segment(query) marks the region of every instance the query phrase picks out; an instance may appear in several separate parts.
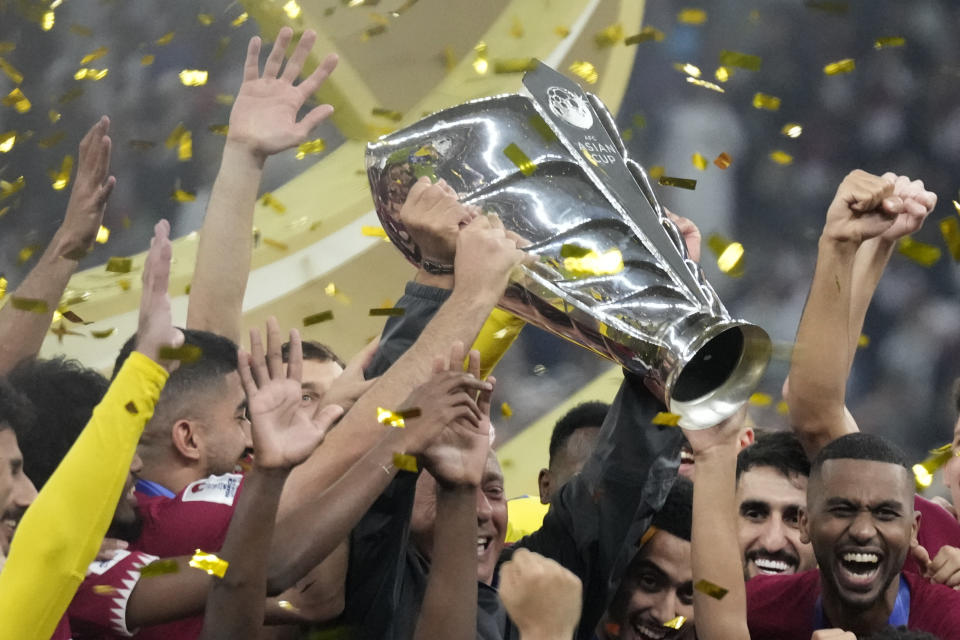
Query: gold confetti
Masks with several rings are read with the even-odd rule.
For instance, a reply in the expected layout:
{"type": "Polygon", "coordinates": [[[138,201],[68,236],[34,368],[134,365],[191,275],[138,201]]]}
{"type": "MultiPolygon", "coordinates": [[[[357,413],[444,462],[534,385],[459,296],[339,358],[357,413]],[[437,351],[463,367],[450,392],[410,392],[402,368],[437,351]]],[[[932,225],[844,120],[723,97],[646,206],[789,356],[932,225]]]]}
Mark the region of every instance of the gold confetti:
{"type": "Polygon", "coordinates": [[[127,291],[131,289],[132,284],[129,279],[124,278],[122,279],[118,279],[116,283],[123,291],[127,291]]]}
{"type": "Polygon", "coordinates": [[[276,213],[281,214],[286,213],[286,207],[275,198],[269,191],[263,194],[260,201],[262,205],[272,208],[276,213]]]}
{"type": "Polygon", "coordinates": [[[838,15],[846,15],[849,10],[849,3],[845,1],[829,0],[806,0],[806,7],[838,15]]]}
{"type": "Polygon", "coordinates": [[[335,283],[332,282],[325,286],[325,294],[329,296],[335,296],[338,291],[335,283]]]}
{"type": "Polygon", "coordinates": [[[537,166],[515,143],[511,143],[502,151],[519,169],[523,175],[528,176],[532,175],[536,170],[537,166]]]}
{"type": "Polygon", "coordinates": [[[202,86],[206,84],[208,79],[208,71],[197,69],[184,69],[179,72],[179,76],[181,83],[185,86],[202,86]]]}
{"type": "Polygon", "coordinates": [[[960,262],[960,221],[956,218],[951,217],[940,220],[939,224],[940,230],[946,245],[954,261],[960,262]]]}
{"type": "Polygon", "coordinates": [[[195,193],[189,192],[178,187],[173,190],[170,197],[172,201],[179,202],[192,202],[196,200],[196,196],[195,193]]]}
{"type": "Polygon", "coordinates": [[[147,54],[143,56],[140,61],[141,66],[148,66],[152,64],[155,60],[155,54],[147,54]]]}
{"type": "Polygon", "coordinates": [[[569,36],[570,32],[569,28],[562,26],[558,26],[554,28],[554,33],[561,38],[565,38],[569,36]]]}
{"type": "Polygon", "coordinates": [[[138,414],[138,410],[135,403],[132,400],[125,405],[125,409],[130,413],[134,415],[138,414]]]}
{"type": "Polygon", "coordinates": [[[329,310],[304,317],[302,321],[304,327],[309,326],[323,322],[333,320],[333,312],[329,310]]]}
{"type": "Polygon", "coordinates": [[[414,473],[418,472],[416,457],[411,455],[400,453],[394,453],[392,457],[392,463],[397,469],[414,473]]]}
{"type": "Polygon", "coordinates": [[[298,18],[301,14],[302,10],[300,6],[296,0],[290,0],[282,7],[288,18],[293,19],[298,18]]]}
{"type": "Polygon", "coordinates": [[[71,330],[64,326],[63,322],[60,322],[59,324],[51,328],[50,332],[58,338],[58,343],[63,344],[63,337],[67,335],[79,336],[84,337],[79,333],[71,330]]]}
{"type": "Polygon", "coordinates": [[[5,199],[22,190],[25,186],[25,180],[24,176],[20,176],[13,183],[0,179],[0,201],[5,199]]]}
{"type": "Polygon", "coordinates": [[[23,80],[23,74],[20,72],[7,61],[0,56],[0,68],[15,84],[19,85],[23,80]]]}
{"type": "Polygon", "coordinates": [[[906,237],[900,240],[897,248],[898,252],[911,260],[924,267],[929,267],[936,263],[941,257],[941,250],[937,247],[913,240],[912,238],[906,237]]]}
{"type": "Polygon", "coordinates": [[[619,23],[615,23],[608,26],[598,32],[594,36],[594,41],[597,47],[602,48],[613,46],[624,39],[624,34],[623,25],[619,23]]]}
{"type": "Polygon", "coordinates": [[[953,200],[952,202],[958,214],[959,216],[960,214],[960,202],[956,201],[958,200],[953,200]]]}
{"type": "Polygon", "coordinates": [[[208,130],[212,133],[219,135],[226,136],[229,131],[229,126],[224,124],[216,124],[208,126],[208,130]]]}
{"type": "Polygon", "coordinates": [[[246,22],[249,16],[247,12],[242,12],[231,22],[231,26],[238,27],[246,22]]]}
{"type": "Polygon", "coordinates": [[[717,84],[690,76],[685,79],[689,83],[711,90],[721,93],[725,93],[725,90],[717,84]]]}
{"type": "Polygon", "coordinates": [[[369,316],[390,316],[394,317],[403,316],[406,311],[402,308],[391,307],[387,308],[373,308],[369,309],[369,316]]]}
{"type": "Polygon", "coordinates": [[[285,610],[290,611],[295,613],[301,611],[297,607],[290,602],[286,600],[277,601],[277,606],[285,610]]]}
{"type": "Polygon", "coordinates": [[[764,109],[772,111],[776,111],[780,109],[781,99],[778,97],[758,92],[754,95],[752,103],[754,108],[759,109],[764,109]]]}
{"type": "Polygon", "coordinates": [[[587,61],[576,61],[572,63],[568,69],[570,72],[589,84],[595,84],[598,80],[599,76],[595,66],[591,63],[587,61]]]}
{"type": "Polygon", "coordinates": [[[518,73],[530,71],[536,68],[538,64],[536,60],[532,58],[513,58],[509,59],[499,59],[494,61],[494,73],[499,74],[514,73],[518,73]]]}
{"type": "Polygon", "coordinates": [[[870,343],[870,337],[864,334],[860,334],[857,341],[857,348],[866,348],[870,343]]]}
{"type": "Polygon", "coordinates": [[[513,411],[509,403],[503,402],[500,408],[502,416],[509,419],[513,415],[513,411]]]}
{"type": "Polygon", "coordinates": [[[546,121],[538,114],[532,114],[528,120],[531,125],[546,142],[553,142],[558,140],[557,136],[546,121]]]}
{"type": "Polygon", "coordinates": [[[195,553],[189,561],[189,567],[196,568],[204,571],[209,575],[213,575],[223,579],[229,565],[227,561],[220,558],[215,554],[203,552],[202,550],[196,549],[195,553]]]}
{"type": "Polygon", "coordinates": [[[405,420],[415,418],[421,416],[421,410],[417,407],[395,412],[381,407],[377,407],[377,421],[383,425],[399,428],[405,428],[405,420]]]}
{"type": "Polygon", "coordinates": [[[19,88],[14,88],[2,101],[3,106],[12,106],[18,113],[22,114],[26,113],[31,109],[32,105],[28,98],[23,93],[19,88]]]}
{"type": "Polygon", "coordinates": [[[703,155],[698,152],[693,154],[691,160],[693,165],[699,170],[703,171],[707,169],[708,163],[707,159],[703,155]]]}
{"type": "Polygon", "coordinates": [[[4,277],[0,275],[0,299],[6,295],[6,291],[8,286],[8,280],[4,277]]]}
{"type": "Polygon", "coordinates": [[[146,578],[175,573],[179,571],[179,566],[176,560],[172,559],[163,559],[157,560],[141,568],[140,573],[141,577],[146,578]]]}
{"type": "Polygon", "coordinates": [[[525,34],[525,30],[522,23],[518,17],[514,16],[512,20],[512,24],[509,32],[511,36],[517,39],[522,38],[525,34]]]}
{"type": "Polygon", "coordinates": [[[787,137],[791,138],[795,138],[799,137],[802,133],[803,129],[801,125],[797,123],[790,122],[785,124],[781,129],[781,134],[787,137]]]}
{"type": "Polygon", "coordinates": [[[159,46],[164,46],[170,43],[175,36],[175,32],[171,31],[162,36],[156,40],[155,39],[155,44],[159,46]]]}
{"type": "Polygon", "coordinates": [[[74,73],[74,79],[79,80],[85,80],[98,81],[104,78],[108,74],[109,70],[105,68],[104,69],[82,68],[74,73]]]}
{"type": "Polygon", "coordinates": [[[388,119],[398,123],[403,117],[402,112],[380,107],[374,107],[372,110],[372,115],[388,119]]]}
{"type": "Polygon", "coordinates": [[[658,180],[663,176],[665,172],[665,168],[661,165],[656,165],[650,168],[649,175],[650,177],[658,180]]]}
{"type": "Polygon", "coordinates": [[[681,416],[668,412],[660,412],[655,415],[651,421],[652,424],[663,426],[669,426],[674,427],[678,426],[681,416]]]}
{"type": "Polygon", "coordinates": [[[61,119],[62,115],[61,113],[51,108],[48,112],[48,118],[51,123],[56,123],[61,119]]]}
{"type": "Polygon", "coordinates": [[[646,121],[645,116],[641,113],[635,113],[632,117],[632,122],[634,127],[639,128],[646,128],[646,121]]]}
{"type": "Polygon", "coordinates": [[[686,621],[686,618],[683,616],[678,616],[668,621],[663,623],[663,626],[673,629],[678,630],[682,628],[686,621]]]}
{"type": "Polygon", "coordinates": [[[475,53],[475,57],[472,63],[472,67],[477,74],[482,75],[486,74],[489,69],[489,63],[487,57],[487,46],[484,41],[480,41],[474,48],[475,53]]]}
{"type": "Polygon", "coordinates": [[[281,251],[285,251],[289,250],[289,246],[285,243],[268,237],[264,237],[262,242],[266,245],[281,251]]]}
{"type": "Polygon", "coordinates": [[[931,486],[933,479],[933,475],[921,464],[916,464],[911,468],[914,474],[916,487],[919,491],[923,491],[931,486]]]}
{"type": "Polygon", "coordinates": [[[318,138],[313,140],[307,141],[301,144],[297,147],[296,156],[297,159],[302,159],[307,155],[317,154],[322,153],[325,149],[325,140],[321,138],[318,138]]]}
{"type": "Polygon", "coordinates": [[[215,99],[217,103],[228,106],[232,105],[234,101],[234,96],[230,94],[218,94],[215,99]]]}
{"type": "Polygon", "coordinates": [[[184,131],[180,137],[177,146],[177,152],[178,160],[182,162],[190,160],[192,157],[192,135],[190,131],[184,131]]]}
{"type": "Polygon", "coordinates": [[[0,135],[0,153],[7,153],[12,149],[16,141],[17,135],[17,131],[8,131],[0,135]]]}
{"type": "Polygon", "coordinates": [[[66,135],[66,131],[58,131],[42,139],[37,142],[38,147],[42,149],[48,149],[55,146],[65,139],[66,135]]]}
{"type": "Polygon", "coordinates": [[[792,164],[793,160],[793,156],[792,155],[781,150],[775,150],[769,154],[770,159],[776,163],[784,166],[792,164]]]}
{"type": "Polygon", "coordinates": [[[74,160],[72,155],[66,155],[63,160],[59,170],[52,169],[48,171],[52,184],[52,188],[57,191],[62,190],[69,184],[73,166],[74,160]]]}
{"type": "Polygon", "coordinates": [[[106,584],[99,584],[93,586],[93,592],[98,595],[106,595],[113,594],[116,590],[116,588],[110,585],[106,584]]]}
{"type": "Polygon", "coordinates": [[[724,170],[728,168],[732,163],[732,158],[727,152],[723,152],[714,160],[714,164],[719,168],[724,170]]]}
{"type": "Polygon", "coordinates": [[[386,239],[388,238],[386,231],[382,227],[363,225],[361,228],[361,235],[369,237],[378,237],[386,239]]]}
{"type": "Polygon", "coordinates": [[[900,36],[894,36],[890,37],[885,37],[879,38],[874,41],[874,49],[879,50],[886,48],[901,47],[905,45],[906,41],[904,37],[900,36]]]}
{"type": "Polygon", "coordinates": [[[361,37],[361,41],[366,42],[371,38],[382,34],[387,31],[387,25],[380,24],[375,26],[367,28],[362,32],[361,37]]]}
{"type": "Polygon", "coordinates": [[[760,56],[727,50],[720,51],[720,63],[725,66],[736,67],[752,71],[760,71],[762,64],[762,59],[760,56]]]}
{"type": "Polygon", "coordinates": [[[106,227],[101,224],[95,238],[95,242],[100,244],[104,244],[109,241],[110,234],[110,230],[106,227]]]}
{"type": "Polygon", "coordinates": [[[717,259],[717,264],[720,271],[732,277],[739,277],[742,273],[742,261],[745,251],[741,243],[732,241],[719,234],[711,234],[708,238],[707,242],[708,246],[715,255],[717,259]]]}
{"type": "Polygon", "coordinates": [[[727,67],[723,66],[719,66],[715,71],[714,75],[715,79],[719,81],[724,83],[728,81],[732,73],[727,67]]]}
{"type": "Polygon", "coordinates": [[[660,42],[665,39],[665,34],[660,30],[651,26],[646,26],[637,34],[627,37],[624,41],[624,45],[633,45],[649,41],[660,42]]]}
{"type": "Polygon", "coordinates": [[[658,180],[658,183],[663,186],[669,186],[693,190],[696,188],[696,180],[665,176],[661,176],[658,180]]]}
{"type": "Polygon", "coordinates": [[[203,26],[210,26],[214,21],[214,15],[205,13],[201,13],[197,15],[197,22],[203,26]]]}
{"type": "Polygon", "coordinates": [[[86,65],[94,61],[103,57],[107,54],[108,50],[106,46],[102,46],[89,53],[82,57],[79,65],[86,65]]]}
{"type": "Polygon", "coordinates": [[[55,23],[55,16],[54,11],[50,10],[43,13],[40,24],[42,31],[50,31],[53,27],[55,23]]]}
{"type": "Polygon", "coordinates": [[[39,299],[11,296],[11,305],[18,310],[41,314],[49,312],[49,305],[45,300],[39,299]]]}
{"type": "Polygon", "coordinates": [[[754,392],[750,397],[748,401],[751,405],[758,406],[767,406],[771,405],[773,399],[771,395],[766,393],[758,392],[754,392]]]}
{"type": "Polygon", "coordinates": [[[106,271],[114,273],[129,273],[132,269],[132,259],[128,257],[112,257],[108,259],[106,266],[106,271]]]}
{"type": "Polygon", "coordinates": [[[587,276],[610,275],[623,271],[624,265],[622,254],[617,248],[613,248],[603,253],[598,253],[592,250],[585,250],[580,246],[566,244],[561,247],[561,255],[564,259],[563,264],[564,269],[579,277],[587,276]]]}
{"type": "Polygon", "coordinates": [[[58,104],[63,105],[73,101],[82,96],[84,92],[83,87],[77,86],[66,92],[57,99],[58,104]]]}
{"type": "Polygon", "coordinates": [[[91,336],[97,339],[104,339],[116,333],[117,328],[114,327],[103,330],[90,330],[91,336]]]}
{"type": "Polygon", "coordinates": [[[789,415],[789,408],[788,404],[784,401],[779,401],[776,406],[776,410],[778,414],[783,415],[789,415]]]}
{"type": "Polygon", "coordinates": [[[852,72],[855,68],[855,62],[853,58],[849,58],[830,63],[824,66],[823,71],[826,75],[834,75],[852,72]]]}
{"type": "Polygon", "coordinates": [[[702,578],[694,584],[694,589],[718,600],[722,599],[728,592],[728,590],[702,578]]]}
{"type": "Polygon", "coordinates": [[[161,360],[175,360],[185,364],[189,364],[198,360],[202,354],[202,350],[199,346],[190,344],[184,344],[178,347],[163,346],[159,349],[158,356],[161,360]]]}
{"type": "Polygon", "coordinates": [[[695,25],[700,25],[706,22],[707,18],[707,14],[705,10],[692,8],[687,8],[680,11],[677,15],[677,21],[682,24],[695,25]]]}
{"type": "Polygon", "coordinates": [[[699,78],[702,74],[701,70],[696,66],[690,63],[679,63],[673,63],[673,67],[677,70],[690,76],[694,78],[699,78]]]}
{"type": "Polygon", "coordinates": [[[628,128],[621,131],[621,137],[624,141],[629,142],[633,137],[634,133],[632,128],[628,128]]]}
{"type": "Polygon", "coordinates": [[[70,31],[75,34],[84,37],[92,37],[94,31],[88,27],[82,25],[76,24],[71,24],[69,28],[70,31]]]}

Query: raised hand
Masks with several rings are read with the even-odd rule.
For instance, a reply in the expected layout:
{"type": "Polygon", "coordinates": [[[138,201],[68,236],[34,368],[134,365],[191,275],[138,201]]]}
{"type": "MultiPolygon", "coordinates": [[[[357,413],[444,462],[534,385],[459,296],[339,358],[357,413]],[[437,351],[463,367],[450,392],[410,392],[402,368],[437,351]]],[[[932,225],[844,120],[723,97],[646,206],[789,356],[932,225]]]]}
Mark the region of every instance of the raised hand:
{"type": "Polygon", "coordinates": [[[855,170],[846,176],[840,185],[828,210],[823,235],[827,239],[839,242],[850,242],[858,245],[864,241],[888,232],[905,209],[903,198],[894,194],[894,184],[888,180],[861,170],[855,170]]]}
{"type": "Polygon", "coordinates": [[[170,224],[163,218],[154,226],[154,234],[145,262],[142,280],[143,284],[137,333],[137,350],[161,365],[171,372],[178,367],[178,360],[161,359],[161,348],[166,347],[180,347],[184,341],[184,334],[173,326],[170,300],[168,289],[172,247],[169,237],[170,224]]]}
{"type": "Polygon", "coordinates": [[[322,441],[327,431],[343,412],[341,407],[333,404],[309,410],[301,406],[302,347],[299,332],[291,330],[288,363],[285,374],[281,353],[282,336],[276,318],[270,317],[267,323],[267,345],[265,354],[259,329],[250,330],[251,353],[240,351],[238,357],[238,369],[246,394],[251,423],[254,448],[254,464],[257,469],[286,471],[306,460],[322,441]]]}
{"type": "Polygon", "coordinates": [[[333,106],[325,104],[315,107],[298,122],[296,115],[308,98],[316,91],[335,68],[338,60],[335,54],[328,54],[312,73],[298,85],[294,84],[316,40],[316,33],[311,30],[305,31],[281,74],[285,53],[294,32],[288,27],[283,27],[279,33],[261,75],[259,68],[261,40],[256,36],[250,39],[244,69],[243,81],[231,111],[227,139],[228,144],[246,146],[261,162],[268,156],[293,147],[305,141],[312,129],[333,113],[333,106]]]}
{"type": "Polygon", "coordinates": [[[506,232],[502,223],[495,214],[477,216],[463,228],[458,236],[455,263],[455,288],[473,295],[487,294],[499,299],[508,284],[510,273],[517,266],[534,262],[537,257],[518,248],[518,240],[506,232]]]}
{"type": "Polygon", "coordinates": [[[960,549],[953,546],[943,545],[932,560],[924,547],[918,544],[913,544],[910,550],[925,578],[936,584],[942,584],[960,591],[960,549]]]}
{"type": "Polygon", "coordinates": [[[572,637],[578,624],[582,605],[582,584],[578,577],[555,561],[521,547],[513,554],[511,560],[503,564],[500,570],[499,594],[510,617],[519,628],[521,637],[548,640],[564,640],[572,637]]]}
{"type": "Polygon", "coordinates": [[[411,188],[399,213],[400,220],[420,250],[421,258],[443,265],[453,265],[458,236],[461,228],[479,215],[479,207],[461,204],[455,191],[442,179],[433,184],[428,177],[421,177],[411,188]]]}
{"type": "Polygon", "coordinates": [[[64,220],[57,233],[57,256],[79,261],[92,247],[102,221],[107,201],[116,183],[115,177],[110,175],[111,141],[108,135],[110,119],[104,116],[88,131],[80,143],[77,170],[64,220]]]}
{"type": "Polygon", "coordinates": [[[906,176],[899,176],[891,172],[887,172],[881,177],[886,181],[893,184],[893,195],[902,199],[904,204],[903,210],[896,218],[891,227],[880,236],[884,240],[892,242],[919,230],[928,216],[936,206],[937,200],[936,194],[925,189],[924,184],[920,179],[912,181],[906,176]]]}

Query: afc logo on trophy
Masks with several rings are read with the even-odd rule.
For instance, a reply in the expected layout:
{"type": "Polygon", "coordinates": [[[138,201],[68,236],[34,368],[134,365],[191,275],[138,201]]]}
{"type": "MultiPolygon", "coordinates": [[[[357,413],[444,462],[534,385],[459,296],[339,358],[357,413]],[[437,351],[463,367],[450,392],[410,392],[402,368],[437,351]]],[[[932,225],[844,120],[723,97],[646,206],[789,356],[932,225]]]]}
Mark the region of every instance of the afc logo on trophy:
{"type": "Polygon", "coordinates": [[[618,161],[620,156],[615,146],[611,144],[597,142],[595,137],[589,135],[584,137],[584,141],[579,143],[579,146],[584,155],[595,164],[610,164],[618,161]]]}

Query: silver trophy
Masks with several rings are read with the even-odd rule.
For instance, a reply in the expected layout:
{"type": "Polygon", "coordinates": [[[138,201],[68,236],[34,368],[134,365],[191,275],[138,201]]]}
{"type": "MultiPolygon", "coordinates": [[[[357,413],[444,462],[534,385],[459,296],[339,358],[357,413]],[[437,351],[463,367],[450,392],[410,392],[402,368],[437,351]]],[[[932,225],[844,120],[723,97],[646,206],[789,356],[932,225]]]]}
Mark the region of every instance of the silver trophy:
{"type": "Polygon", "coordinates": [[[524,75],[522,92],[476,100],[438,112],[367,146],[366,165],[377,212],[391,240],[414,264],[419,264],[419,251],[397,217],[408,190],[420,175],[442,178],[459,194],[461,200],[498,214],[506,228],[531,242],[525,249],[539,256],[539,262],[515,271],[500,306],[530,323],[584,346],[642,376],[686,428],[708,428],[733,414],[747,400],[761,378],[771,355],[770,338],[762,328],[731,318],[697,264],[688,258],[686,246],[676,226],[666,217],[643,168],[627,155],[612,116],[600,100],[542,62],[524,75]]]}

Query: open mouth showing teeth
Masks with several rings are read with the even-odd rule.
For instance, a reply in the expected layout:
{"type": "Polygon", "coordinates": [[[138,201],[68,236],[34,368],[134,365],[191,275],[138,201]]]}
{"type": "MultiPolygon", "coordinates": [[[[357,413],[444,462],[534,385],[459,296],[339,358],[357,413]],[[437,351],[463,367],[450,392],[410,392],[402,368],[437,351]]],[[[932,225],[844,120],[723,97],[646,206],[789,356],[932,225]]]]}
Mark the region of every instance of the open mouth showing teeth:
{"type": "Polygon", "coordinates": [[[855,586],[866,586],[870,584],[879,572],[879,564],[881,559],[879,555],[874,553],[861,553],[849,552],[843,554],[840,559],[841,577],[847,582],[855,586]]]}
{"type": "Polygon", "coordinates": [[[482,556],[488,549],[492,541],[492,537],[488,536],[478,536],[477,541],[477,555],[482,556]]]}
{"type": "Polygon", "coordinates": [[[643,623],[634,623],[632,626],[635,633],[639,636],[645,638],[650,638],[656,640],[661,640],[666,637],[669,630],[665,627],[655,628],[643,623]]]}
{"type": "Polygon", "coordinates": [[[680,459],[681,463],[693,464],[695,460],[693,454],[684,449],[680,452],[680,459]]]}
{"type": "Polygon", "coordinates": [[[754,564],[757,568],[760,574],[769,575],[776,575],[789,572],[793,572],[795,565],[785,561],[762,557],[758,557],[753,559],[754,564]]]}

